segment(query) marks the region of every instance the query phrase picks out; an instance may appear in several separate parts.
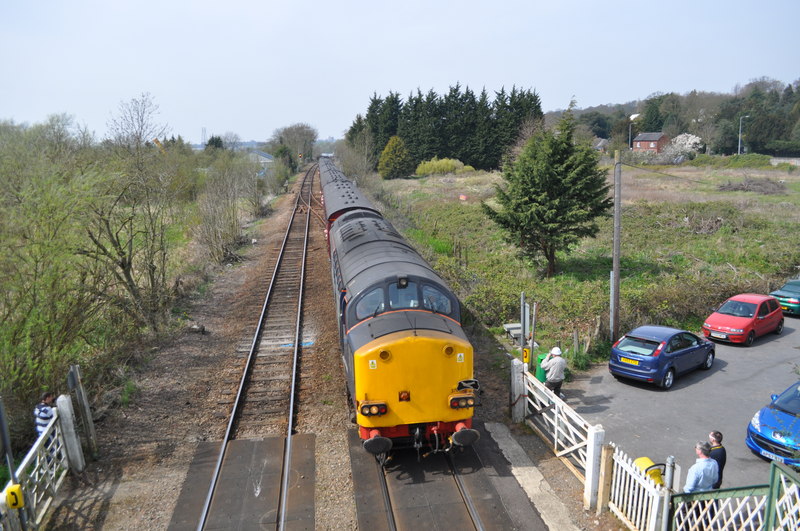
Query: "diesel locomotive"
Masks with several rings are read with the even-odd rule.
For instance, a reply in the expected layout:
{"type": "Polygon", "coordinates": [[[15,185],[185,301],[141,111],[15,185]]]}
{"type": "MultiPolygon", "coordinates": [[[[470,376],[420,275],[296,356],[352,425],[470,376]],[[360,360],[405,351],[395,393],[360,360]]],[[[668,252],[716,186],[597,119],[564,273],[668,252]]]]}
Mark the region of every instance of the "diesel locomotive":
{"type": "Polygon", "coordinates": [[[479,404],[479,385],[473,374],[473,349],[461,326],[460,304],[445,282],[335,165],[329,157],[319,162],[320,177],[326,220],[326,233],[343,360],[350,399],[364,449],[383,460],[393,448],[412,447],[425,454],[473,444],[480,435],[472,427],[473,408],[479,404]]]}

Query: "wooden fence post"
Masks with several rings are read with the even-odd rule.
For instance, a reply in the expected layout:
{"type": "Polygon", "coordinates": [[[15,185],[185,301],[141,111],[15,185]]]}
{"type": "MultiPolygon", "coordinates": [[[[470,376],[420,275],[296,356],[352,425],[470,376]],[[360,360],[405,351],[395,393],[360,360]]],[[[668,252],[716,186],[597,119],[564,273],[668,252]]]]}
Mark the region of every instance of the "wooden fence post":
{"type": "Polygon", "coordinates": [[[68,377],[68,387],[76,392],[76,397],[78,401],[78,410],[80,413],[89,445],[91,454],[93,459],[98,458],[98,450],[96,434],[93,422],[93,418],[87,396],[81,380],[80,365],[71,365],[68,377]]]}
{"type": "Polygon", "coordinates": [[[607,509],[609,503],[611,491],[613,468],[613,462],[614,446],[611,444],[603,444],[601,452],[601,461],[599,475],[599,480],[598,497],[596,514],[599,515],[602,511],[607,509]]]}

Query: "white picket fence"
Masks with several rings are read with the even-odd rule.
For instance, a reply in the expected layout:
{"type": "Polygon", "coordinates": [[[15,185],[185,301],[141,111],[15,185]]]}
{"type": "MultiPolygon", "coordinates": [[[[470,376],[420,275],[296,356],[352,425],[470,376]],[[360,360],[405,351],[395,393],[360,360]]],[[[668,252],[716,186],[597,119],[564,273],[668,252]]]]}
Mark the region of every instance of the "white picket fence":
{"type": "Polygon", "coordinates": [[[613,449],[612,460],[611,485],[608,503],[609,510],[631,529],[654,531],[661,528],[663,519],[668,518],[669,500],[669,492],[663,485],[659,485],[634,463],[633,459],[628,456],[617,445],[612,445],[613,449]]]}

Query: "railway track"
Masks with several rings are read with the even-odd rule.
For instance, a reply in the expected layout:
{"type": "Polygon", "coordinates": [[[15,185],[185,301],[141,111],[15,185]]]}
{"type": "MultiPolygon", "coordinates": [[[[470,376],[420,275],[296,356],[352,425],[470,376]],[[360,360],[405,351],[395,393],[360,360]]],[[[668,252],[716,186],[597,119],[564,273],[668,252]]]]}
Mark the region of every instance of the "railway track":
{"type": "MultiPolygon", "coordinates": [[[[287,510],[293,462],[297,459],[293,451],[295,404],[302,340],[303,291],[310,225],[312,213],[314,179],[317,169],[316,165],[305,173],[262,305],[257,325],[251,341],[225,433],[196,530],[225,528],[231,525],[241,528],[256,524],[260,527],[274,525],[278,529],[284,529],[288,517],[287,510]],[[253,503],[248,503],[247,496],[252,495],[253,503]],[[230,492],[231,485],[240,492],[230,492]],[[283,433],[285,440],[276,439],[283,433]]],[[[309,443],[313,457],[313,438],[300,440],[301,462],[308,462],[309,443]]],[[[305,489],[294,488],[293,492],[301,495],[305,489]]],[[[313,503],[313,481],[311,487],[313,503]]]]}
{"type": "Polygon", "coordinates": [[[436,530],[465,529],[514,529],[525,528],[514,523],[487,472],[487,468],[472,447],[461,451],[433,454],[419,460],[414,450],[395,452],[391,461],[383,467],[371,456],[362,451],[356,431],[349,433],[352,472],[356,487],[359,528],[383,531],[427,529],[436,530]]]}

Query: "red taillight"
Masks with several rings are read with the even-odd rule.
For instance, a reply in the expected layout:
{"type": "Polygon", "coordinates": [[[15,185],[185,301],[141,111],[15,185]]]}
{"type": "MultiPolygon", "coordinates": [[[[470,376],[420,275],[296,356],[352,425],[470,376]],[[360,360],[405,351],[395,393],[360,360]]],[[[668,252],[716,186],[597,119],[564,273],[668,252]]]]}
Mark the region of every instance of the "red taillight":
{"type": "Polygon", "coordinates": [[[666,342],[661,342],[658,347],[653,353],[653,357],[657,357],[661,352],[663,348],[666,344],[666,342]]]}
{"type": "Polygon", "coordinates": [[[792,304],[800,304],[800,299],[794,298],[789,298],[785,300],[787,301],[785,302],[792,304]]]}

